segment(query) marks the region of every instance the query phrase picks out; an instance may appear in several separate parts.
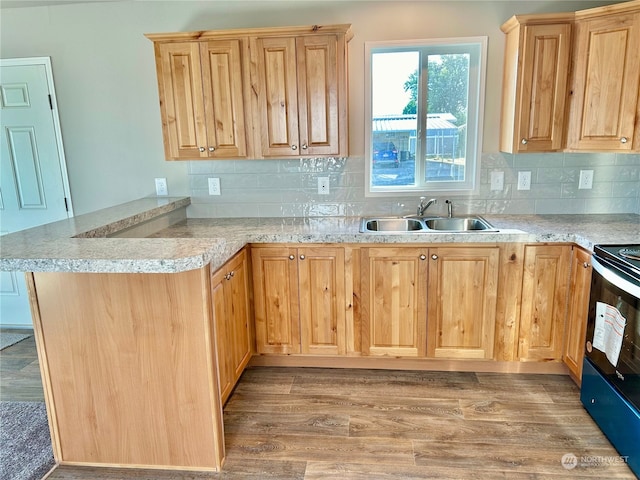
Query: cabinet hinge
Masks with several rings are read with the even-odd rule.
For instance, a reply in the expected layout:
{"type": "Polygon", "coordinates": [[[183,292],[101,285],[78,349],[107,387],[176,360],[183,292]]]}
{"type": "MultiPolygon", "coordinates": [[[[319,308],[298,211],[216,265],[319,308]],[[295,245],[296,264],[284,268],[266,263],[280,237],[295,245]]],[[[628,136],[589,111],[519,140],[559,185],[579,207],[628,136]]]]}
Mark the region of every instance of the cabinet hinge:
{"type": "Polygon", "coordinates": [[[51,94],[49,94],[48,97],[50,108],[52,111],[53,109],[53,103],[51,94]]]}

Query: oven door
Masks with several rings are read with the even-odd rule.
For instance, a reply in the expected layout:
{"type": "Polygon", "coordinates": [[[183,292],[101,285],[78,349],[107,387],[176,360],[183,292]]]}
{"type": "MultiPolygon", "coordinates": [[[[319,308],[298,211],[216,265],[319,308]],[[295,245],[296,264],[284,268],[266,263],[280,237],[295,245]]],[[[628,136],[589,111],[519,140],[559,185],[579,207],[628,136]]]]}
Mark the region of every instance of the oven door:
{"type": "Polygon", "coordinates": [[[593,271],[588,316],[586,339],[586,355],[601,374],[617,389],[620,394],[638,409],[640,408],[640,282],[612,266],[604,259],[594,256],[592,260],[593,271]],[[617,309],[626,321],[622,337],[622,342],[616,366],[614,366],[605,353],[593,346],[597,306],[598,302],[603,303],[617,309]]]}

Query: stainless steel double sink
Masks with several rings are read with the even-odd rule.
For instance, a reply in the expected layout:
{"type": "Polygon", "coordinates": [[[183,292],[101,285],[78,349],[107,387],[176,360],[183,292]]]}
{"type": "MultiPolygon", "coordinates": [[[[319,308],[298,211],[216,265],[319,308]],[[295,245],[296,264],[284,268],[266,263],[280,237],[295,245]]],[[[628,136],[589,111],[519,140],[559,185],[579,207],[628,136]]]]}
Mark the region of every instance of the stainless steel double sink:
{"type": "Polygon", "coordinates": [[[497,232],[498,230],[482,217],[478,216],[454,217],[432,217],[363,217],[361,220],[360,232],[365,233],[426,233],[449,232],[497,232]]]}

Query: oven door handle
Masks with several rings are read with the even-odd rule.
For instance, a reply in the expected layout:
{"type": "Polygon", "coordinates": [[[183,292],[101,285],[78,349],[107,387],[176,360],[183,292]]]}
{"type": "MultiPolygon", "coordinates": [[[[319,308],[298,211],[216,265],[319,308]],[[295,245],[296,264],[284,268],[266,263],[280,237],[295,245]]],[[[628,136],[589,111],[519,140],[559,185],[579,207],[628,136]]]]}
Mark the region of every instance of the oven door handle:
{"type": "Polygon", "coordinates": [[[640,298],[640,287],[620,276],[610,267],[608,268],[601,263],[594,257],[592,257],[591,262],[593,269],[611,284],[636,298],[640,298]]]}

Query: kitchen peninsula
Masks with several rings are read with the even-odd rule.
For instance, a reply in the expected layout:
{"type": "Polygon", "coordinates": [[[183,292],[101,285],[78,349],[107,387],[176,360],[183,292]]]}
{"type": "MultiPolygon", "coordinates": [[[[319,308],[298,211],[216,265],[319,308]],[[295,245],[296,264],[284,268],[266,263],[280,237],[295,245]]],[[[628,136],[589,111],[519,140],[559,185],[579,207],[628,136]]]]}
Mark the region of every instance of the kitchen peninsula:
{"type": "MultiPolygon", "coordinates": [[[[56,462],[73,464],[207,470],[220,470],[224,460],[222,405],[248,360],[256,364],[384,368],[458,369],[513,372],[566,373],[561,355],[535,350],[535,331],[517,308],[527,276],[527,258],[540,259],[541,268],[532,267],[533,284],[546,267],[571,258],[572,247],[589,252],[595,243],[635,243],[640,237],[640,216],[631,214],[611,215],[485,216],[500,231],[483,233],[359,234],[359,218],[292,218],[187,219],[188,198],[146,198],[134,202],[2,237],[0,268],[27,272],[35,330],[56,462]],[[419,275],[405,284],[417,288],[433,282],[442,297],[449,296],[440,268],[425,265],[439,261],[460,260],[462,270],[482,274],[483,316],[458,319],[468,331],[482,321],[480,334],[456,338],[477,341],[454,348],[443,341],[433,343],[451,324],[436,308],[428,293],[401,298],[411,306],[410,318],[426,317],[406,332],[400,325],[398,344],[386,345],[377,336],[385,321],[373,312],[376,272],[396,274],[396,265],[401,265],[403,274],[419,275]],[[287,292],[296,292],[297,328],[273,327],[274,302],[282,308],[289,300],[260,289],[275,283],[273,273],[282,266],[282,273],[299,282],[287,292]],[[309,331],[305,316],[308,292],[326,291],[337,320],[326,328],[309,331]],[[284,332],[299,343],[278,351],[284,332]],[[235,325],[226,324],[226,313],[243,311],[235,325]],[[303,261],[315,261],[313,277],[303,261]],[[284,260],[266,254],[286,252],[284,260]],[[435,327],[426,316],[440,319],[435,327]],[[428,259],[414,260],[414,252],[428,259]],[[227,298],[236,301],[227,309],[227,298]]],[[[570,277],[566,268],[557,270],[563,315],[552,334],[562,344],[570,277]]],[[[389,290],[405,292],[401,277],[389,290]]]]}

